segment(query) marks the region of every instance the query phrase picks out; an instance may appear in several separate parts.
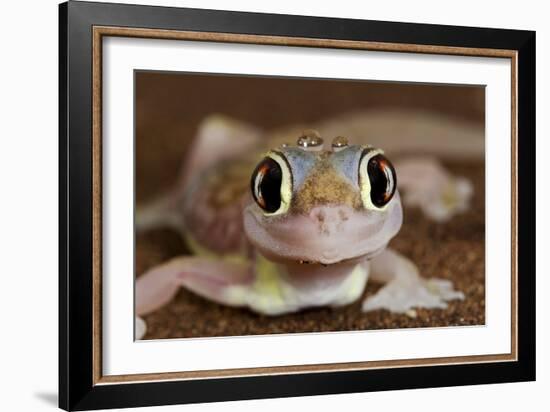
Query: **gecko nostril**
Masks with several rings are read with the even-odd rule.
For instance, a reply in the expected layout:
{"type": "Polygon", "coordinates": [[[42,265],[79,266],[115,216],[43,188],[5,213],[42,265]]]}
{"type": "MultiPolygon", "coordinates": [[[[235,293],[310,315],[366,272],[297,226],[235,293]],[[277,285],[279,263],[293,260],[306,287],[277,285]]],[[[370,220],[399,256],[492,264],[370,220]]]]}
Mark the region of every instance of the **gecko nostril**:
{"type": "Polygon", "coordinates": [[[348,221],[350,218],[350,210],[344,207],[318,207],[310,211],[309,216],[312,221],[318,224],[322,224],[324,226],[334,224],[339,224],[348,221]]]}
{"type": "Polygon", "coordinates": [[[323,223],[325,220],[325,214],[323,210],[315,210],[311,213],[311,217],[315,220],[321,223],[323,223]]]}
{"type": "Polygon", "coordinates": [[[346,210],[342,209],[339,209],[338,211],[338,215],[341,221],[347,221],[349,219],[349,215],[346,210]]]}

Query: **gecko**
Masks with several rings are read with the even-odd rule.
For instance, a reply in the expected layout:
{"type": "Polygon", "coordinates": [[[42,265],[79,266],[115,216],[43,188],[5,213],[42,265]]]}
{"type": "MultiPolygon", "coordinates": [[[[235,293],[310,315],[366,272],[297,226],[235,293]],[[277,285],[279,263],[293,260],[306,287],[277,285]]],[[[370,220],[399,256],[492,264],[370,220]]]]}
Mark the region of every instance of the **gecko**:
{"type": "MultiPolygon", "coordinates": [[[[148,270],[136,279],[136,338],[141,338],[147,329],[143,316],[167,304],[182,287],[216,303],[236,307],[245,307],[259,314],[275,316],[313,307],[347,305],[360,299],[368,281],[384,283],[379,291],[362,302],[362,311],[385,310],[414,316],[416,308],[445,308],[448,301],[465,297],[449,280],[422,277],[413,261],[387,246],[398,233],[403,221],[403,202],[421,208],[426,216],[434,221],[444,221],[467,208],[473,190],[467,179],[451,176],[431,155],[392,161],[383,148],[337,134],[326,139],[316,130],[293,127],[273,132],[266,138],[265,132],[246,124],[218,115],[205,120],[187,155],[179,178],[173,190],[145,207],[137,207],[136,230],[146,230],[161,226],[169,226],[179,231],[193,255],[178,256],[148,270]]],[[[365,123],[365,116],[355,116],[344,121],[326,122],[319,130],[346,129],[353,135],[366,129],[353,126],[359,117],[359,127],[365,123]]],[[[438,133],[437,125],[423,131],[422,139],[438,133]]],[[[395,139],[372,139],[395,147],[395,139]]],[[[475,141],[466,144],[466,152],[476,152],[475,141]]]]}

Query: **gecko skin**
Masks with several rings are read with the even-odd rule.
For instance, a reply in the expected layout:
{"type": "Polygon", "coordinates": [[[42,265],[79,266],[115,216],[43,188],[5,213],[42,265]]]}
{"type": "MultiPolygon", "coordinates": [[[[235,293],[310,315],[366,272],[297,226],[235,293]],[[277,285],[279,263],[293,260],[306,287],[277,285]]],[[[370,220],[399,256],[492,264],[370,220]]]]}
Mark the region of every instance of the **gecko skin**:
{"type": "Polygon", "coordinates": [[[361,297],[368,280],[385,283],[381,289],[362,303],[363,311],[382,309],[414,316],[414,308],[445,308],[448,300],[465,298],[448,280],[422,278],[413,262],[386,246],[398,234],[403,219],[400,189],[405,190],[410,203],[421,207],[426,198],[433,200],[422,209],[435,220],[442,220],[458,210],[463,210],[471,191],[462,180],[454,180],[430,159],[392,164],[382,150],[363,144],[348,144],[345,138],[339,137],[327,148],[316,131],[304,131],[295,145],[278,145],[266,151],[266,144],[273,144],[274,140],[258,139],[258,130],[216,118],[204,127],[190,153],[175,191],[147,208],[138,210],[137,227],[142,230],[165,224],[179,229],[194,255],[180,256],[151,269],[136,280],[136,337],[145,334],[145,324],[139,316],[149,313],[169,302],[181,286],[209,300],[236,307],[246,307],[261,314],[276,315],[293,312],[310,307],[348,305],[361,297]],[[450,207],[433,209],[432,203],[442,202],[450,207]]]}

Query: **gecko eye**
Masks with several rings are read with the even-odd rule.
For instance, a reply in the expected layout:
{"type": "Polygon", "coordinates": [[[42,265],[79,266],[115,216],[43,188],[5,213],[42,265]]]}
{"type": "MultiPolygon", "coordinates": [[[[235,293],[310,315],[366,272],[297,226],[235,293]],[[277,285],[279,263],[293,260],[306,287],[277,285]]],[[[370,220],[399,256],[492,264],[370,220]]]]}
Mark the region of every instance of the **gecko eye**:
{"type": "Polygon", "coordinates": [[[288,209],[290,202],[291,193],[290,180],[290,171],[287,163],[282,156],[274,152],[270,152],[256,167],[251,178],[251,190],[255,201],[264,212],[269,215],[273,215],[285,213],[288,209]]]}
{"type": "Polygon", "coordinates": [[[384,210],[386,206],[394,196],[397,181],[394,167],[388,159],[384,156],[380,150],[366,149],[360,162],[359,171],[359,181],[361,189],[361,196],[365,209],[384,210]]]}

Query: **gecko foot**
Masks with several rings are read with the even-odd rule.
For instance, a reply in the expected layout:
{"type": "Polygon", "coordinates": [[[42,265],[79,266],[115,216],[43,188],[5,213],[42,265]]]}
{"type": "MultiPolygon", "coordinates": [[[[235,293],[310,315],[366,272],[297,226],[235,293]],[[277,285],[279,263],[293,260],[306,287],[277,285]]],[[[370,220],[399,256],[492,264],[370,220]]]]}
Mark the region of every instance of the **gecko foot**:
{"type": "Polygon", "coordinates": [[[437,278],[430,279],[417,279],[404,281],[398,280],[389,283],[373,296],[366,299],[363,303],[362,308],[364,312],[380,309],[386,309],[395,313],[404,313],[412,317],[416,316],[415,308],[438,308],[443,309],[447,307],[446,301],[458,299],[463,300],[465,295],[461,292],[454,289],[451,281],[437,278]]]}

